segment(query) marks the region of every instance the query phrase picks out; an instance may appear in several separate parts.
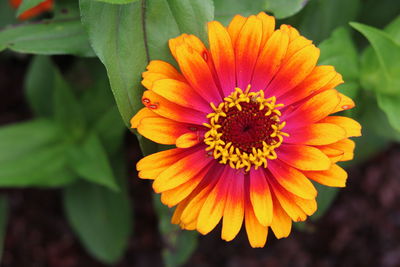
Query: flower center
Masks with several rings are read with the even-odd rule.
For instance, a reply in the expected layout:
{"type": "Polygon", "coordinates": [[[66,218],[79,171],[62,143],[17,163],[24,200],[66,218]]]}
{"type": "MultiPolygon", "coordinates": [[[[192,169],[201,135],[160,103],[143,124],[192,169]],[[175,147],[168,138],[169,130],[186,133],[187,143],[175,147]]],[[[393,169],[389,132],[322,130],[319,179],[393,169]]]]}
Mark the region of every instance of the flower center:
{"type": "Polygon", "coordinates": [[[256,169],[261,166],[267,167],[267,159],[277,159],[275,148],[279,147],[283,140],[283,136],[288,136],[288,134],[281,131],[286,122],[280,122],[280,112],[277,108],[282,107],[284,104],[276,104],[276,97],[265,98],[263,89],[257,92],[249,92],[250,86],[244,92],[238,87],[216,107],[213,103],[210,104],[214,112],[207,115],[209,122],[203,125],[210,129],[205,133],[205,142],[208,146],[206,150],[223,164],[229,164],[232,168],[239,169],[244,168],[248,172],[253,165],[256,169]]]}

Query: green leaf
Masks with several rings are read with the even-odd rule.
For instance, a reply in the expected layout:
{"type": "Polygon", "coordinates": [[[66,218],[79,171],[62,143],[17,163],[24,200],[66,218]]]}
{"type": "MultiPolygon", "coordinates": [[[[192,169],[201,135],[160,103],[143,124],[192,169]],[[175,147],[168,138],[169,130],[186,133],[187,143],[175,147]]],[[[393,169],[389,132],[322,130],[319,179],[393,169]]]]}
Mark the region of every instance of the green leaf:
{"type": "Polygon", "coordinates": [[[318,43],[327,38],[331,35],[332,31],[338,27],[347,25],[349,21],[356,19],[361,6],[361,0],[312,0],[300,13],[302,20],[299,27],[301,34],[317,43],[318,43]]]}
{"type": "Polygon", "coordinates": [[[400,132],[400,116],[399,118],[400,110],[400,95],[394,95],[396,96],[382,94],[378,93],[377,96],[378,105],[386,114],[390,124],[398,131],[400,132]]]}
{"type": "Polygon", "coordinates": [[[343,76],[345,83],[338,87],[339,90],[352,98],[356,97],[359,89],[359,62],[357,50],[348,29],[341,27],[334,31],[330,37],[322,42],[319,46],[321,53],[319,61],[319,65],[333,65],[338,72],[343,76]]]}
{"type": "Polygon", "coordinates": [[[0,128],[0,186],[7,187],[42,186],[59,186],[67,184],[74,180],[76,176],[65,168],[67,163],[65,152],[68,145],[61,139],[60,134],[55,124],[49,121],[41,119],[7,126],[0,128]]]}
{"type": "Polygon", "coordinates": [[[94,0],[96,1],[112,4],[128,4],[130,3],[140,1],[138,0],[94,0]]]}
{"type": "Polygon", "coordinates": [[[292,16],[301,10],[307,4],[309,0],[265,0],[265,9],[268,11],[272,12],[276,18],[281,19],[292,16]]]}
{"type": "Polygon", "coordinates": [[[37,6],[46,0],[23,0],[19,7],[18,7],[16,16],[18,17],[19,16],[26,11],[32,8],[37,6]]]}
{"type": "Polygon", "coordinates": [[[197,247],[198,235],[197,231],[190,231],[182,230],[176,225],[170,223],[171,218],[172,210],[166,206],[162,205],[159,195],[153,194],[153,200],[154,206],[159,219],[159,229],[161,233],[165,244],[162,253],[165,265],[169,267],[181,266],[186,262],[197,247]]]}
{"type": "Polygon", "coordinates": [[[111,264],[115,263],[120,259],[127,247],[130,234],[133,228],[132,223],[132,210],[127,192],[123,191],[117,193],[100,186],[82,181],[65,189],[63,194],[65,211],[68,219],[74,231],[76,232],[84,246],[93,257],[107,264],[111,264]]]}
{"type": "MultiPolygon", "coordinates": [[[[354,22],[349,24],[364,35],[368,39],[376,54],[380,68],[380,74],[378,78],[374,80],[363,77],[368,77],[364,70],[362,81],[363,86],[368,89],[371,89],[379,93],[395,95],[400,93],[400,76],[398,75],[400,72],[400,45],[396,44],[392,38],[385,32],[369,26],[354,22]]],[[[368,62],[364,62],[364,65],[368,65],[368,62]]],[[[372,70],[370,67],[367,73],[372,70]]]]}
{"type": "Polygon", "coordinates": [[[53,113],[53,102],[48,99],[52,99],[55,83],[56,70],[52,63],[50,58],[46,56],[35,56],[32,61],[29,67],[25,82],[25,94],[31,108],[36,116],[51,117],[53,113]]]}
{"type": "Polygon", "coordinates": [[[395,19],[385,28],[385,32],[388,33],[392,40],[399,45],[400,45],[400,15],[395,19]]]}
{"type": "Polygon", "coordinates": [[[48,55],[69,54],[81,56],[94,56],[89,44],[87,34],[81,24],[80,19],[61,19],[59,20],[47,20],[39,22],[24,23],[18,25],[10,26],[0,30],[0,51],[8,48],[16,52],[48,55]]]}
{"type": "Polygon", "coordinates": [[[314,183],[315,186],[318,192],[318,195],[316,200],[318,204],[318,208],[316,212],[309,218],[312,220],[317,220],[323,216],[329,209],[336,196],[339,191],[339,189],[337,188],[324,186],[317,183],[314,183]]]}
{"type": "Polygon", "coordinates": [[[0,195],[0,262],[4,262],[2,260],[3,249],[4,245],[4,241],[6,233],[7,224],[8,218],[8,202],[6,196],[2,195],[0,195]]]}
{"type": "MultiPolygon", "coordinates": [[[[9,25],[17,22],[15,15],[15,11],[11,6],[9,3],[9,1],[0,1],[0,29],[7,25],[9,25]]],[[[3,49],[1,44],[0,47],[0,51],[3,49]]]]}
{"type": "Polygon", "coordinates": [[[72,90],[69,86],[63,79],[59,73],[56,73],[55,77],[54,86],[53,106],[54,114],[54,119],[60,126],[64,131],[66,136],[73,141],[79,140],[83,135],[85,131],[85,123],[83,115],[82,109],[72,90]]]}
{"type": "Polygon", "coordinates": [[[228,25],[234,16],[234,15],[239,14],[245,16],[249,16],[253,14],[257,14],[265,9],[265,0],[254,0],[250,1],[236,0],[214,0],[215,12],[215,19],[225,25],[228,25]]]}
{"type": "Polygon", "coordinates": [[[68,154],[69,164],[72,169],[85,180],[105,186],[115,191],[120,190],[116,182],[112,168],[105,150],[99,138],[95,133],[90,133],[85,139],[82,143],[74,145],[69,149],[68,154]]]}
{"type": "Polygon", "coordinates": [[[129,126],[129,121],[142,105],[141,101],[142,89],[140,85],[141,75],[147,65],[146,49],[144,41],[144,36],[142,24],[143,16],[143,9],[140,2],[136,2],[125,5],[114,5],[88,0],[80,0],[80,6],[82,21],[88,31],[92,47],[99,58],[106,67],[112,90],[120,112],[126,125],[129,126]]]}

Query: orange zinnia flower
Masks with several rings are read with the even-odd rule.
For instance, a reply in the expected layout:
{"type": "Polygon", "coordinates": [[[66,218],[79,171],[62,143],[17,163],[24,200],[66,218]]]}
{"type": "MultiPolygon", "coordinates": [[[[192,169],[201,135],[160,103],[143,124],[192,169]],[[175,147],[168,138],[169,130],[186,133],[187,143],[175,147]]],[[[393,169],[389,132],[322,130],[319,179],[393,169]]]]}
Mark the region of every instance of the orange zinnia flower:
{"type": "MultiPolygon", "coordinates": [[[[26,20],[37,16],[45,12],[50,11],[53,7],[53,0],[46,0],[38,5],[22,13],[18,18],[21,20],[26,20]]],[[[9,0],[11,6],[15,8],[18,8],[22,2],[22,0],[9,0]]]]}
{"type": "Polygon", "coordinates": [[[252,247],[261,247],[265,245],[269,226],[277,238],[287,237],[291,230],[292,221],[303,221],[317,210],[316,198],[317,192],[310,179],[327,186],[344,187],[348,174],[335,163],[352,159],[354,144],[348,137],[360,135],[361,126],[350,118],[329,115],[354,107],[354,102],[333,88],[343,82],[341,77],[332,66],[316,66],[320,50],[291,26],[283,25],[275,31],[275,19],[263,13],[247,18],[237,15],[227,28],[215,21],[208,23],[209,49],[196,36],[184,34],[169,41],[169,47],[180,68],[180,72],[167,62],[152,60],[143,74],[143,85],[148,89],[144,92],[142,100],[145,106],[131,120],[132,127],[148,139],[161,144],[176,145],[176,148],[156,153],[141,159],[137,165],[140,178],[154,180],[153,187],[156,193],[161,193],[162,202],[171,207],[177,205],[171,222],[189,230],[197,229],[201,234],[207,234],[222,220],[222,240],[231,241],[240,230],[244,221],[249,241],[252,247]]]}

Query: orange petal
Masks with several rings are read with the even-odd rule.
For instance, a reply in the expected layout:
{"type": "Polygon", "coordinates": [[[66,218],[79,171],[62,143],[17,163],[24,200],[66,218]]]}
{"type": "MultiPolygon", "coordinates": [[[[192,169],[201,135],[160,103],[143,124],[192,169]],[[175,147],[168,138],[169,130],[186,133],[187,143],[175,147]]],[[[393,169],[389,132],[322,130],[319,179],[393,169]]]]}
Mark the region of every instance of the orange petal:
{"type": "Polygon", "coordinates": [[[235,55],[236,71],[237,87],[242,89],[246,89],[251,82],[252,77],[254,68],[258,57],[261,46],[262,35],[262,21],[255,16],[250,16],[245,23],[242,28],[236,41],[235,46],[235,55]]]}
{"type": "Polygon", "coordinates": [[[291,42],[297,39],[300,35],[298,31],[293,27],[289,25],[283,24],[280,26],[280,30],[281,30],[286,33],[287,33],[290,39],[290,43],[291,42]]]}
{"type": "Polygon", "coordinates": [[[301,208],[306,215],[310,216],[314,214],[317,209],[317,203],[315,199],[306,199],[299,197],[295,195],[291,195],[292,198],[295,202],[297,206],[301,208]]]}
{"type": "Polygon", "coordinates": [[[137,112],[135,116],[130,120],[131,126],[131,128],[137,128],[140,122],[143,118],[149,118],[153,117],[158,118],[156,117],[161,117],[148,108],[145,107],[143,108],[137,112]]]}
{"type": "Polygon", "coordinates": [[[138,162],[136,166],[139,173],[139,177],[143,179],[155,179],[157,176],[171,165],[187,155],[193,151],[190,149],[183,149],[178,148],[174,149],[171,149],[152,154],[143,158],[138,162]]]}
{"type": "Polygon", "coordinates": [[[234,52],[231,39],[225,27],[218,22],[213,21],[208,23],[208,34],[209,38],[210,50],[215,67],[224,95],[229,95],[233,90],[236,86],[235,65],[235,61],[234,52]]]}
{"type": "Polygon", "coordinates": [[[260,169],[256,170],[252,169],[250,172],[250,198],[252,206],[254,210],[255,215],[260,223],[264,226],[270,225],[272,220],[273,212],[271,193],[264,170],[260,169]]]}
{"type": "Polygon", "coordinates": [[[277,239],[283,238],[287,237],[290,233],[291,231],[292,223],[291,219],[285,211],[284,211],[276,197],[273,194],[273,217],[271,225],[271,228],[275,235],[277,239]]]}
{"type": "Polygon", "coordinates": [[[244,175],[241,173],[237,173],[233,178],[230,183],[230,187],[227,193],[226,199],[223,216],[221,237],[223,240],[230,241],[234,239],[240,230],[243,222],[244,216],[244,175]]]}
{"type": "Polygon", "coordinates": [[[299,128],[288,131],[289,137],[285,138],[285,143],[303,144],[310,145],[325,145],[329,144],[334,143],[345,138],[346,138],[346,131],[341,127],[335,124],[329,123],[314,123],[316,124],[311,124],[304,127],[299,128]]]}
{"type": "Polygon", "coordinates": [[[325,145],[327,146],[318,146],[318,150],[319,148],[323,153],[329,157],[332,163],[335,163],[339,161],[343,158],[344,152],[340,150],[334,149],[330,147],[328,146],[330,145],[325,145]]]}
{"type": "Polygon", "coordinates": [[[301,145],[296,145],[282,144],[277,150],[277,155],[279,159],[291,166],[296,168],[300,170],[326,170],[330,168],[331,162],[327,156],[320,150],[316,148],[311,146],[301,145]]]}
{"type": "Polygon", "coordinates": [[[248,19],[240,15],[235,15],[231,22],[230,23],[227,29],[232,41],[233,46],[235,46],[237,38],[238,38],[239,34],[247,20],[248,19]]]}
{"type": "Polygon", "coordinates": [[[200,137],[200,132],[189,132],[179,136],[176,140],[176,146],[180,148],[188,148],[193,146],[201,142],[202,138],[201,136],[205,136],[204,135],[203,133],[200,137]]]}
{"type": "Polygon", "coordinates": [[[143,95],[142,100],[143,104],[154,112],[161,116],[180,122],[184,122],[186,123],[202,125],[202,123],[206,122],[206,115],[205,113],[188,108],[179,105],[166,99],[150,90],[146,90],[143,95]]]}
{"type": "Polygon", "coordinates": [[[207,155],[203,146],[197,147],[192,149],[194,150],[190,154],[169,166],[169,167],[159,174],[159,175],[155,180],[153,184],[153,188],[156,193],[158,193],[172,189],[186,182],[192,178],[196,175],[212,160],[207,155]]]}
{"type": "Polygon", "coordinates": [[[340,160],[341,161],[347,161],[353,159],[354,154],[355,142],[349,139],[344,139],[332,144],[324,146],[320,146],[317,148],[320,148],[323,152],[325,148],[326,149],[333,149],[337,150],[342,151],[343,155],[340,160]]]}
{"type": "Polygon", "coordinates": [[[293,221],[297,222],[306,220],[307,216],[305,212],[297,205],[294,199],[291,194],[290,194],[282,187],[275,181],[275,179],[270,177],[269,182],[270,185],[276,198],[279,202],[281,206],[293,221]]]}
{"type": "Polygon", "coordinates": [[[285,129],[292,128],[296,128],[312,123],[319,121],[327,116],[332,113],[339,104],[340,100],[339,94],[335,89],[328,90],[316,95],[309,99],[298,108],[291,113],[286,116],[286,113],[282,113],[282,120],[286,121],[286,125],[285,129]]]}
{"type": "Polygon", "coordinates": [[[303,174],[303,173],[294,168],[293,168],[279,160],[275,160],[268,163],[268,169],[272,174],[277,182],[285,189],[293,194],[306,199],[313,199],[317,196],[317,192],[314,186],[303,174]]]}
{"type": "Polygon", "coordinates": [[[276,74],[272,82],[268,85],[266,93],[271,96],[279,97],[301,83],[312,71],[316,65],[320,52],[318,48],[313,45],[309,45],[298,51],[291,57],[283,63],[281,68],[276,74]]]}
{"type": "Polygon", "coordinates": [[[161,195],[161,199],[162,203],[170,207],[177,205],[178,203],[182,201],[193,192],[193,191],[203,179],[210,169],[212,165],[210,163],[209,165],[202,169],[199,173],[194,176],[189,180],[183,184],[177,187],[170,190],[164,191],[161,195]]]}
{"type": "Polygon", "coordinates": [[[320,122],[335,124],[343,128],[345,130],[346,134],[345,138],[350,137],[354,137],[361,136],[361,126],[358,122],[353,119],[347,117],[337,116],[329,116],[325,118],[320,122]]]}
{"type": "MultiPolygon", "coordinates": [[[[279,102],[286,106],[301,100],[312,94],[314,92],[319,90],[327,85],[331,81],[337,76],[337,72],[335,70],[332,66],[316,66],[310,74],[297,86],[283,95],[279,97],[279,102]]],[[[338,84],[333,83],[331,87],[326,89],[331,89],[338,84]]]]}
{"type": "Polygon", "coordinates": [[[275,18],[272,16],[267,15],[265,12],[260,12],[260,13],[256,15],[258,19],[260,19],[262,23],[262,36],[261,47],[264,47],[269,38],[271,37],[275,29],[275,18]]]}
{"type": "Polygon", "coordinates": [[[351,109],[355,107],[355,105],[354,101],[350,98],[343,94],[339,93],[340,101],[338,105],[336,107],[331,113],[334,113],[342,111],[351,109]]]}
{"type": "Polygon", "coordinates": [[[246,200],[245,213],[245,226],[248,238],[250,245],[254,248],[259,248],[264,247],[267,239],[268,231],[268,227],[261,225],[254,212],[250,200],[246,200]]]}
{"type": "Polygon", "coordinates": [[[288,35],[277,29],[268,40],[266,44],[261,51],[254,69],[253,76],[251,84],[254,91],[258,91],[266,88],[266,87],[273,78],[281,65],[287,49],[289,41],[288,35]]]}
{"type": "Polygon", "coordinates": [[[170,64],[166,62],[159,60],[152,60],[147,67],[147,71],[142,74],[143,78],[142,82],[143,86],[147,88],[148,89],[152,89],[152,88],[154,81],[161,79],[170,79],[177,80],[183,82],[185,82],[185,78],[170,64]]]}
{"type": "Polygon", "coordinates": [[[336,187],[345,187],[346,185],[347,176],[347,172],[336,164],[333,164],[329,170],[323,171],[311,171],[305,172],[305,175],[309,178],[319,183],[327,186],[336,187]]]}
{"type": "Polygon", "coordinates": [[[222,99],[218,89],[215,83],[212,71],[209,66],[207,62],[209,60],[208,56],[204,57],[204,53],[208,53],[205,49],[201,54],[197,52],[191,47],[185,43],[184,43],[177,47],[176,52],[176,59],[178,63],[183,74],[193,89],[202,97],[208,102],[219,103],[222,99]]]}

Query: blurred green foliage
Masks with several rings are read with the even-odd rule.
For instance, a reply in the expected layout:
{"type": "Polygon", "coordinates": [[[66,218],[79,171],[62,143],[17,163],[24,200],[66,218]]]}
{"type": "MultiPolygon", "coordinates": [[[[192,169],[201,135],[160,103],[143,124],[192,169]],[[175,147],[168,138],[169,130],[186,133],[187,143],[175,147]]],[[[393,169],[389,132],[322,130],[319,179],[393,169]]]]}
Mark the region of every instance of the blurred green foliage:
{"type": "MultiPolygon", "coordinates": [[[[125,126],[130,128],[130,119],[141,107],[141,75],[150,59],[159,59],[175,64],[168,49],[167,40],[183,33],[193,33],[207,43],[206,22],[215,19],[227,25],[235,14],[249,15],[264,11],[277,16],[279,24],[285,23],[292,24],[321,48],[320,65],[334,65],[346,82],[337,89],[354,99],[357,104],[355,110],[345,112],[363,124],[363,136],[357,140],[355,160],[344,166],[359,164],[387,147],[389,142],[400,142],[400,5],[397,0],[295,0],[291,1],[271,0],[133,0],[56,0],[53,15],[22,22],[16,20],[17,15],[43,1],[39,0],[24,0],[18,10],[12,10],[6,1],[0,2],[0,55],[14,56],[18,53],[33,54],[25,80],[25,95],[34,117],[27,121],[1,126],[0,131],[0,187],[61,187],[66,217],[87,251],[95,258],[107,264],[117,263],[126,250],[133,223],[131,201],[128,195],[123,149],[125,126]],[[61,72],[51,58],[55,55],[73,55],[73,66],[61,72]]],[[[159,229],[163,239],[163,256],[166,266],[179,266],[185,263],[197,246],[197,233],[180,230],[177,226],[170,224],[171,210],[160,203],[159,196],[154,196],[154,208],[159,217],[159,229]]],[[[317,220],[328,210],[337,193],[337,189],[317,185],[319,210],[310,219],[317,220]]],[[[4,237],[7,215],[6,195],[0,197],[0,248],[4,237]]],[[[137,135],[143,154],[147,155],[163,148],[137,135]]]]}

